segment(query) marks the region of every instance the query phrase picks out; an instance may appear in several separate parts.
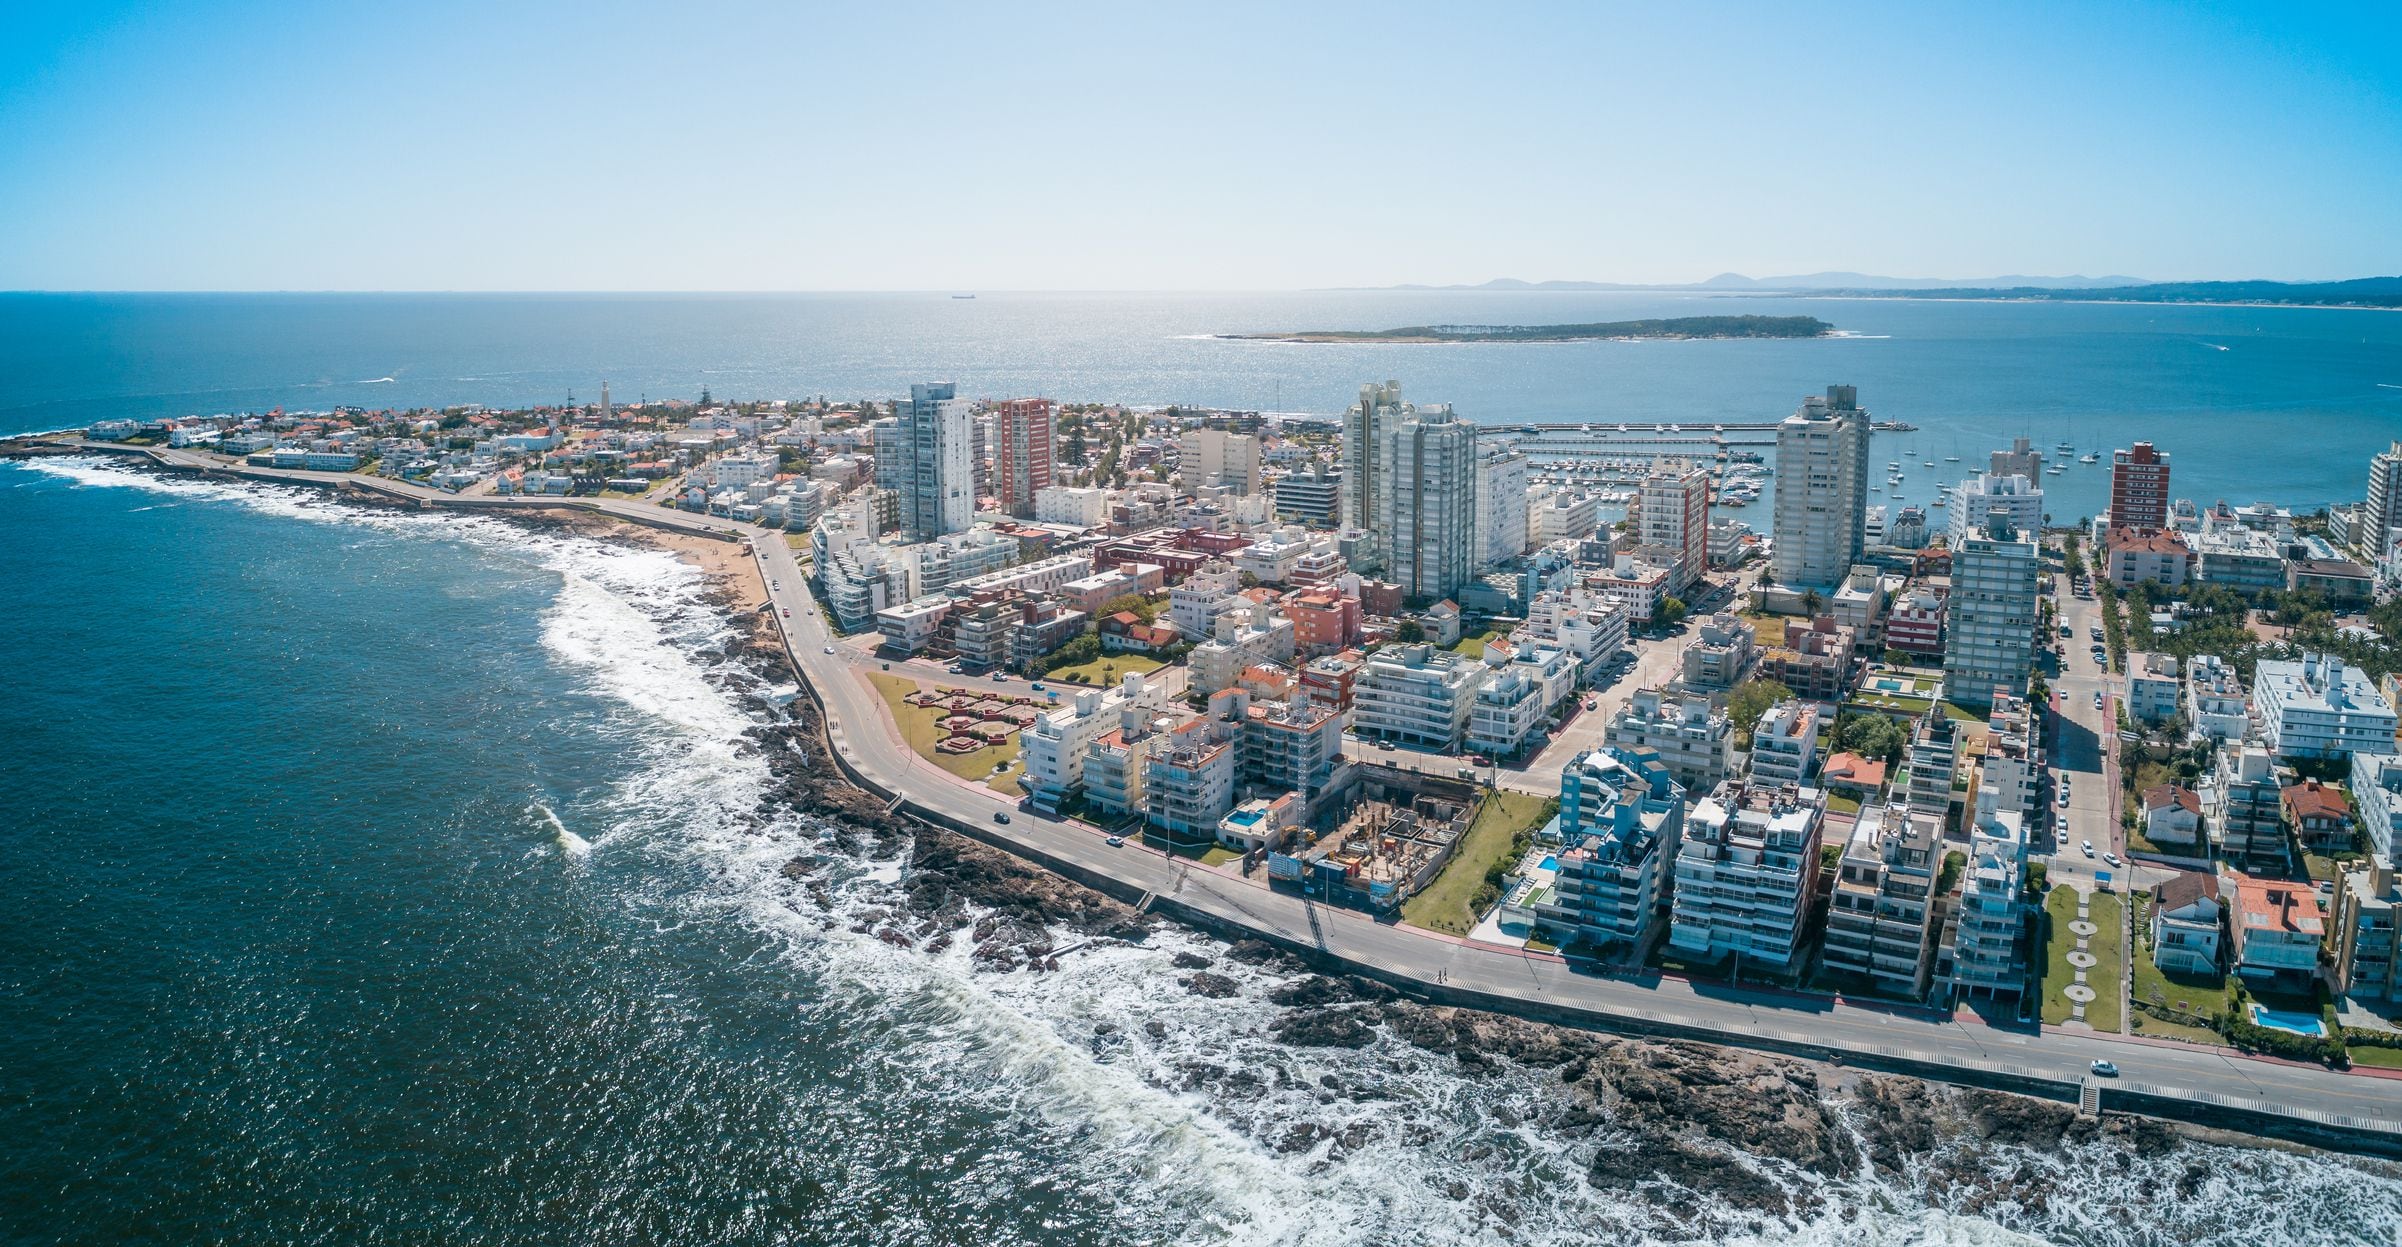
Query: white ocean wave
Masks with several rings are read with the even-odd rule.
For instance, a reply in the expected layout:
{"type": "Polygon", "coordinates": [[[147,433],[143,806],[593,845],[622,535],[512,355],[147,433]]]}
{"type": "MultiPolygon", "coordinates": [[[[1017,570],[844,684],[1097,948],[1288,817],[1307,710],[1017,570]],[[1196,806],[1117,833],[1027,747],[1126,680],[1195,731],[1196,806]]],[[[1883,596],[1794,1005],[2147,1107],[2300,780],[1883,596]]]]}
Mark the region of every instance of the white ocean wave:
{"type": "MultiPolygon", "coordinates": [[[[87,486],[135,488],[299,518],[420,531],[527,552],[560,580],[540,631],[546,652],[619,710],[609,727],[636,740],[643,763],[577,812],[597,855],[633,842],[696,866],[709,882],[697,895],[663,880],[628,900],[674,913],[726,915],[774,938],[796,977],[813,979],[839,1007],[874,1017],[895,1060],[942,1094],[1002,1113],[1042,1141],[1045,1158],[1122,1195],[1129,1236],[1248,1244],[1571,1243],[1689,1240],[1700,1227],[1669,1209],[1585,1182],[1594,1142],[1566,1139],[1537,1124],[1558,1085],[1548,1074],[1508,1067],[1481,1076],[1387,1035],[1358,1050],[1289,1048],[1268,1034],[1269,995],[1288,974],[1234,964],[1203,936],[1165,927],[1140,946],[1101,941],[1061,958],[1058,972],[978,966],[964,937],[937,952],[854,931],[870,913],[897,907],[901,863],[840,855],[808,819],[758,812],[774,775],[746,735],[773,706],[730,690],[717,643],[728,634],[697,570],[658,550],[525,531],[496,521],[339,507],[308,491],[160,476],[78,459],[28,465],[87,486]],[[1240,994],[1220,1001],[1188,993],[1172,960],[1180,951],[1212,957],[1240,994]],[[820,855],[822,892],[786,878],[782,867],[804,852],[820,855]]],[[[1821,1178],[1767,1162],[1744,1162],[1794,1194],[1798,1215],[1764,1223],[1723,1208],[1709,1222],[1714,1241],[1781,1247],[1842,1244],[2091,1244],[2395,1242],[2402,1233],[2402,1186],[2381,1168],[2319,1154],[2192,1145],[2152,1157],[2101,1141],[2050,1150],[1991,1147],[1969,1157],[1997,1180],[2023,1174],[2047,1193],[2041,1208],[1967,1204],[1972,1192],[1931,1188],[1925,1167],[1900,1177],[1821,1178]]]]}

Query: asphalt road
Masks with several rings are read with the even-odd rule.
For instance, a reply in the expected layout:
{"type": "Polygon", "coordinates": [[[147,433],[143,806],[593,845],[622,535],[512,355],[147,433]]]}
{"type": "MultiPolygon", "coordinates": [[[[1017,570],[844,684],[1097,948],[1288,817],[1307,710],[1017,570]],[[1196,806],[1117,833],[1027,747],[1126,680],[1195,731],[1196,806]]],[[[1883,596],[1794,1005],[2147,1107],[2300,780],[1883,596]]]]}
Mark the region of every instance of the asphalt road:
{"type": "MultiPolygon", "coordinates": [[[[863,676],[858,655],[829,634],[790,547],[776,534],[723,520],[686,516],[693,526],[752,539],[797,668],[824,701],[833,745],[857,771],[922,808],[992,830],[1029,848],[1167,898],[1224,922],[1319,948],[1332,956],[1448,991],[1486,995],[1496,1009],[1531,1004],[1713,1032],[1730,1043],[1775,1043],[1856,1057],[1885,1057],[2076,1084],[2092,1059],[2111,1059],[2122,1072],[2117,1087],[2402,1133],[2402,1082],[2232,1056],[2186,1045],[2156,1046],[2103,1037],[1998,1029],[1951,1015],[1844,1004],[1822,998],[1658,977],[1613,978],[1584,974],[1557,960],[1469,944],[1296,898],[1131,844],[1113,849],[1092,829],[1021,812],[990,790],[964,785],[899,744],[882,701],[863,676]]],[[[339,474],[248,470],[249,475],[323,485],[354,479],[339,474]]],[[[593,509],[654,518],[659,508],[604,501],[593,509]]],[[[221,467],[223,462],[169,452],[168,462],[221,467]]]]}

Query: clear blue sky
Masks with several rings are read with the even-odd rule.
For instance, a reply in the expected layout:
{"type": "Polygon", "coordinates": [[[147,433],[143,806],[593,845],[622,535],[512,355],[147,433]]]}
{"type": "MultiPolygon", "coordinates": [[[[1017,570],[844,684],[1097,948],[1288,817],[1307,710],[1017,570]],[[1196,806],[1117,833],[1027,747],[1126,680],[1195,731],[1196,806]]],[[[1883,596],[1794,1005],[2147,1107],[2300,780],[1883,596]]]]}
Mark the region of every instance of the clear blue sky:
{"type": "Polygon", "coordinates": [[[2128,273],[2150,278],[2356,276],[2402,270],[2402,7],[1997,5],[1765,6],[792,5],[59,3],[17,0],[0,51],[0,289],[1110,289],[1267,288],[1551,278],[1662,281],[1844,269],[1908,276],[2128,273]]]}

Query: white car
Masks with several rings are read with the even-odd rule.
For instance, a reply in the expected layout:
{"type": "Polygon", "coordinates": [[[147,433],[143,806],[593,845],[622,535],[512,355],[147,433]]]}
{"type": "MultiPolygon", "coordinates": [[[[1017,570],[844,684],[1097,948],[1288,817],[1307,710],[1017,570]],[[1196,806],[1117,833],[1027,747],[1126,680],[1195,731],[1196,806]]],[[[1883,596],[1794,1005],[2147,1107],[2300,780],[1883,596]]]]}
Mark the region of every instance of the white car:
{"type": "Polygon", "coordinates": [[[2090,858],[2096,855],[2091,841],[2088,839],[2081,842],[2081,848],[2083,855],[2090,858]]]}
{"type": "Polygon", "coordinates": [[[828,655],[832,655],[835,651],[833,646],[829,645],[823,647],[823,652],[828,655]]]}
{"type": "Polygon", "coordinates": [[[2096,1059],[2089,1064],[2089,1069],[2092,1074],[2103,1077],[2116,1077],[2119,1073],[2118,1068],[2110,1061],[2096,1059]]]}
{"type": "Polygon", "coordinates": [[[2105,863],[2115,868],[2119,867],[2123,865],[2122,861],[2115,852],[2104,852],[2103,859],[2105,863]]]}

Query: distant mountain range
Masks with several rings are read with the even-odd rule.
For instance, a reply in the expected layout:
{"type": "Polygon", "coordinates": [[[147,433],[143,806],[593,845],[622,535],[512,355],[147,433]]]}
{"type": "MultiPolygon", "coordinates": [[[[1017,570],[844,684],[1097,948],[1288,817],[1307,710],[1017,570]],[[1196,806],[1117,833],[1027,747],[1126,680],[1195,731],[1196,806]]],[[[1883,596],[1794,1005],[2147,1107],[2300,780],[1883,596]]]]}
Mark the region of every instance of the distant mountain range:
{"type": "Polygon", "coordinates": [[[1979,279],[1898,278],[1846,272],[1825,272],[1763,279],[1728,272],[1698,283],[1652,285],[1577,281],[1526,281],[1507,277],[1473,285],[1402,285],[1391,290],[1674,291],[1974,299],[2180,303],[2256,303],[2319,306],[2402,307],[2402,276],[2371,277],[2329,282],[2228,281],[2154,282],[2120,275],[2047,277],[2013,275],[1979,279]]]}

